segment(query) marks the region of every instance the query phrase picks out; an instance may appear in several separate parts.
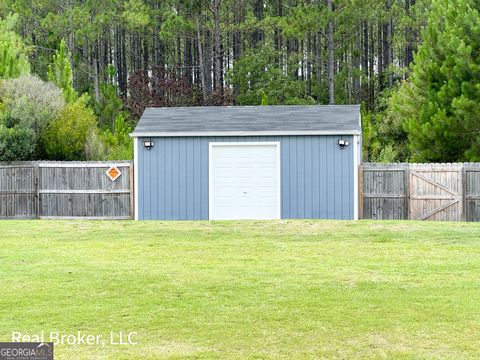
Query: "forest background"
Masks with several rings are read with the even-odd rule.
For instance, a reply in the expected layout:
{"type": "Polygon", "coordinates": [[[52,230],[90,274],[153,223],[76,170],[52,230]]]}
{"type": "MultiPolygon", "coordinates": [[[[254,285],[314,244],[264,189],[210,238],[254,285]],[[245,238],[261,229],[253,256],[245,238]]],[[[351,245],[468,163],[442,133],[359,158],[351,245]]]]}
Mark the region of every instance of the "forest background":
{"type": "Polygon", "coordinates": [[[362,104],[364,160],[381,162],[408,161],[429,162],[480,161],[480,4],[475,0],[124,0],[99,1],[83,0],[1,0],[0,8],[0,161],[48,159],[53,160],[83,160],[130,159],[133,155],[131,140],[128,136],[146,106],[273,105],[280,104],[362,104]]]}

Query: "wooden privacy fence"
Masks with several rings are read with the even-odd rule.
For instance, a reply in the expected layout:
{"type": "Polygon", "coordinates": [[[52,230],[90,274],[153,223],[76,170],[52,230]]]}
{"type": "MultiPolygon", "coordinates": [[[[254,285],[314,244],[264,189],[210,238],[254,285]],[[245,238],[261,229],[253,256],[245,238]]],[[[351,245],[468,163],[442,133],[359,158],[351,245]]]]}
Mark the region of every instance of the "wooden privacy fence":
{"type": "Polygon", "coordinates": [[[0,164],[0,218],[57,218],[129,219],[133,217],[133,163],[126,161],[108,162],[28,162],[0,164]],[[106,171],[114,166],[122,173],[114,182],[107,176],[106,171]]]}
{"type": "Polygon", "coordinates": [[[418,164],[385,164],[367,163],[360,166],[360,217],[367,219],[402,219],[425,220],[463,221],[480,221],[480,163],[418,164]]]}
{"type": "MultiPolygon", "coordinates": [[[[46,218],[129,219],[134,217],[133,164],[128,161],[108,162],[42,162],[0,163],[0,218],[15,218],[19,219],[46,218]],[[121,174],[116,180],[112,181],[106,173],[111,166],[117,167],[121,174]]],[[[426,164],[387,164],[367,163],[361,165],[359,177],[360,187],[360,218],[371,219],[400,219],[466,221],[480,221],[480,163],[426,164]]]]}

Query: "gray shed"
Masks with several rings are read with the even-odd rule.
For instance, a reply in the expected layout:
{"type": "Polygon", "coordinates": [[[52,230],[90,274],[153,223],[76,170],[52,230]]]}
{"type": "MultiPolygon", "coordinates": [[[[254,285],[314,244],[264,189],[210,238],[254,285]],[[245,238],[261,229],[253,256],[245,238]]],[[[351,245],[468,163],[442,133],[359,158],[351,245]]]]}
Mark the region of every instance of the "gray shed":
{"type": "Polygon", "coordinates": [[[360,107],[356,105],[333,105],[329,106],[270,106],[151,108],[146,109],[133,133],[135,173],[135,219],[186,220],[312,218],[337,219],[358,219],[358,169],[361,159],[361,130],[360,107]]]}

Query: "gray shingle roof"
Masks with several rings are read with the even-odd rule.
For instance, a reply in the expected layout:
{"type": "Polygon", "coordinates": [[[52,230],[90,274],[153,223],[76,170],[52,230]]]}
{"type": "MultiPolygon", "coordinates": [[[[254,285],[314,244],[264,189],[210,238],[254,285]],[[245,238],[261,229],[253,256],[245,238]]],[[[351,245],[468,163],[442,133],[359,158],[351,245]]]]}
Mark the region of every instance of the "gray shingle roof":
{"type": "Polygon", "coordinates": [[[143,114],[131,136],[197,136],[220,135],[282,135],[321,134],[357,134],[361,133],[360,118],[360,105],[342,105],[282,106],[259,106],[185,107],[147,108],[143,114]]]}

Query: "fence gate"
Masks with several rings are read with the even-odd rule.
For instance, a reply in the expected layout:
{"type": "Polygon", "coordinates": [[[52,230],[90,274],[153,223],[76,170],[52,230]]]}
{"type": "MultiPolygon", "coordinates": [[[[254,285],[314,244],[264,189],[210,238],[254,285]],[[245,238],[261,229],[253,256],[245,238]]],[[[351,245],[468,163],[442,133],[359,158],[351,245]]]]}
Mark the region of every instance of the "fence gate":
{"type": "Polygon", "coordinates": [[[463,202],[463,166],[455,164],[411,164],[410,169],[410,177],[409,184],[410,188],[409,211],[409,218],[415,220],[431,220],[460,221],[464,219],[463,202]]]}

